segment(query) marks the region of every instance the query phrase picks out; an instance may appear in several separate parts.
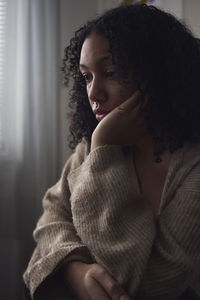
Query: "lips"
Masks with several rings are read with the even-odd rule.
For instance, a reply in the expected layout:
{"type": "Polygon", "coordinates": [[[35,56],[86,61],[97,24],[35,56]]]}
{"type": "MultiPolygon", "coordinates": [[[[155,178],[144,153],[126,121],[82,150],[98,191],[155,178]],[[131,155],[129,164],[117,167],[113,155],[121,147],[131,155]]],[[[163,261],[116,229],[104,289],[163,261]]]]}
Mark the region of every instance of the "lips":
{"type": "Polygon", "coordinates": [[[96,114],[96,118],[99,122],[109,113],[103,113],[105,114],[96,114]]]}
{"type": "Polygon", "coordinates": [[[110,112],[104,110],[98,109],[93,111],[95,115],[97,120],[100,121],[110,112]]]}

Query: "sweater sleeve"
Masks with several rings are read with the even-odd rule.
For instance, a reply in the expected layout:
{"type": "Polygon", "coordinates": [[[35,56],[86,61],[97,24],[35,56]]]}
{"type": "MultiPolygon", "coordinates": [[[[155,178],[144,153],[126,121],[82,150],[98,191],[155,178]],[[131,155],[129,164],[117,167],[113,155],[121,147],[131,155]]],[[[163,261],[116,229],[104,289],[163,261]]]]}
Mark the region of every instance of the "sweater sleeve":
{"type": "Polygon", "coordinates": [[[155,236],[155,221],[152,209],[136,192],[135,179],[132,174],[130,166],[131,160],[127,159],[121,146],[109,145],[105,145],[97,148],[91,152],[81,166],[69,174],[68,178],[71,195],[71,205],[74,225],[81,239],[90,250],[98,263],[105,267],[110,274],[127,290],[132,297],[135,295],[142,278],[146,265],[150,255],[155,236]]]}
{"type": "MultiPolygon", "coordinates": [[[[59,269],[63,264],[73,260],[78,260],[87,263],[93,262],[93,259],[89,251],[78,235],[73,224],[70,201],[70,193],[67,181],[67,176],[70,170],[71,170],[80,166],[86,155],[86,143],[84,142],[78,145],[74,154],[70,157],[65,166],[60,180],[57,184],[48,190],[43,200],[43,209],[44,211],[38,222],[35,230],[33,234],[37,245],[34,251],[26,271],[23,276],[26,285],[30,291],[32,298],[39,286],[43,285],[45,280],[59,269]]],[[[51,284],[51,287],[54,281],[50,280],[51,284]]],[[[50,289],[50,286],[46,288],[50,289]]]]}
{"type": "Polygon", "coordinates": [[[190,287],[196,291],[199,284],[200,246],[200,219],[199,215],[200,207],[200,192],[196,188],[199,184],[200,174],[194,170],[191,174],[186,176],[185,181],[179,186],[174,194],[170,194],[170,200],[156,221],[152,209],[136,191],[135,180],[131,172],[131,161],[126,159],[120,146],[102,146],[92,151],[81,166],[69,174],[68,178],[71,195],[71,201],[74,224],[81,239],[90,250],[98,263],[104,266],[111,274],[126,290],[132,298],[145,299],[177,299],[182,292],[190,287]]]}
{"type": "Polygon", "coordinates": [[[146,267],[144,278],[139,290],[140,299],[166,299],[177,299],[185,290],[189,289],[193,290],[199,299],[200,295],[200,208],[200,193],[199,189],[200,185],[200,165],[198,165],[185,179],[181,185],[174,194],[160,215],[157,221],[157,232],[156,237],[149,260],[146,267]]]}

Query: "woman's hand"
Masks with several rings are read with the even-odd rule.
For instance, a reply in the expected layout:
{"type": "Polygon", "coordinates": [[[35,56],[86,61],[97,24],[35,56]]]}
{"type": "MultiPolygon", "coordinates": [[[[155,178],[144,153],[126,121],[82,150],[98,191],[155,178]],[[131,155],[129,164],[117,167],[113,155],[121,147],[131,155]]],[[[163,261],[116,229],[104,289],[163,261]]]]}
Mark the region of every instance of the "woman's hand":
{"type": "Polygon", "coordinates": [[[72,262],[67,265],[65,269],[64,275],[65,281],[67,286],[75,297],[79,300],[110,300],[108,299],[117,300],[131,300],[129,296],[125,293],[121,287],[108,273],[105,269],[98,264],[86,264],[78,261],[76,262],[72,262]]]}
{"type": "Polygon", "coordinates": [[[116,145],[131,146],[135,144],[140,138],[146,134],[146,129],[143,116],[141,112],[141,107],[139,104],[139,98],[143,97],[138,89],[133,95],[124,102],[111,111],[97,126],[94,131],[92,135],[91,150],[93,150],[98,147],[104,145],[110,145],[114,144],[116,145]]]}

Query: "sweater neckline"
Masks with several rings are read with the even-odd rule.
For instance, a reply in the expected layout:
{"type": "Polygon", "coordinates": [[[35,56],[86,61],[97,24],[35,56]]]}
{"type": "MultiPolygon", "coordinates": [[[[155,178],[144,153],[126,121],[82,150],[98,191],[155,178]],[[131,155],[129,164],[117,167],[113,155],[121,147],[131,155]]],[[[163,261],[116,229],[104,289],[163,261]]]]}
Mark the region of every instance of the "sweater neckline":
{"type": "MultiPolygon", "coordinates": [[[[166,177],[164,184],[160,201],[160,203],[157,216],[154,217],[157,219],[159,217],[164,207],[164,205],[166,202],[165,200],[170,186],[173,181],[173,180],[176,175],[177,171],[180,167],[181,163],[182,165],[185,149],[185,147],[182,147],[182,148],[173,153],[170,161],[166,177]]],[[[142,194],[140,181],[137,173],[135,160],[134,155],[134,147],[132,147],[131,156],[132,164],[134,172],[134,175],[136,179],[136,185],[135,187],[137,191],[136,191],[139,197],[143,199],[144,199],[144,195],[142,194]]]]}

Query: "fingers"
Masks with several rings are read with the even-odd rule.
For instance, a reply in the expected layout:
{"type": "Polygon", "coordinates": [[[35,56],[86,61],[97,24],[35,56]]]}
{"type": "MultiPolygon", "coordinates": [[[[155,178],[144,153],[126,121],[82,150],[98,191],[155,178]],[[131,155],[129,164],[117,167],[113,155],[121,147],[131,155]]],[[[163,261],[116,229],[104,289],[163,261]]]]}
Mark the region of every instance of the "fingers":
{"type": "Polygon", "coordinates": [[[124,111],[129,110],[134,108],[138,105],[140,97],[141,97],[141,94],[139,90],[136,90],[129,98],[117,107],[119,111],[120,110],[124,111]]]}
{"type": "Polygon", "coordinates": [[[99,279],[100,284],[101,284],[107,293],[110,297],[110,298],[114,300],[118,300],[123,296],[124,296],[124,300],[130,300],[130,299],[126,294],[119,284],[106,272],[104,275],[102,273],[101,276],[99,279]]]}
{"type": "Polygon", "coordinates": [[[134,109],[134,115],[138,112],[140,112],[142,108],[146,105],[148,100],[148,96],[146,95],[145,94],[145,89],[147,84],[148,83],[144,82],[140,84],[137,89],[130,97],[117,107],[116,108],[117,111],[120,112],[133,111],[134,109]],[[141,101],[141,98],[143,98],[143,101],[141,101]]]}
{"type": "Polygon", "coordinates": [[[96,265],[96,269],[91,270],[91,272],[86,279],[88,281],[87,283],[89,287],[88,292],[90,296],[91,299],[99,300],[97,299],[106,300],[110,299],[114,300],[118,300],[121,298],[120,297],[124,296],[123,300],[131,300],[121,287],[108,273],[105,269],[98,265],[96,265]]]}
{"type": "Polygon", "coordinates": [[[108,295],[99,283],[97,280],[92,277],[88,276],[85,280],[86,280],[86,284],[88,295],[90,300],[108,300],[110,299],[108,295]]]}

